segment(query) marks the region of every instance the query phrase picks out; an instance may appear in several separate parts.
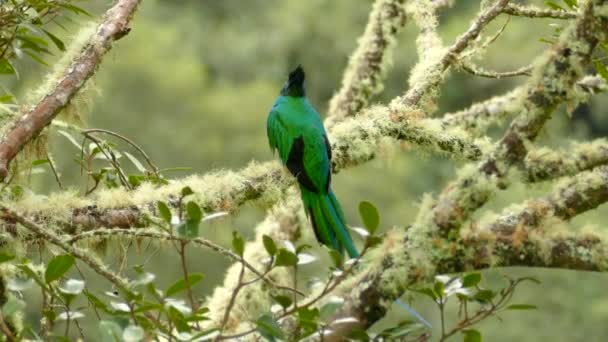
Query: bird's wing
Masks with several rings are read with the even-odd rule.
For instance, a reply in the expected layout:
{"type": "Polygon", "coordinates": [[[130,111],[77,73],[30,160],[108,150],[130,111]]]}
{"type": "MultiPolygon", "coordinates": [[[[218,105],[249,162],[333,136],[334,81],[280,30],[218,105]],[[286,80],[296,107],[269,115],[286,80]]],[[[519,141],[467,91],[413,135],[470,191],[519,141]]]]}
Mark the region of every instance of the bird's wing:
{"type": "Polygon", "coordinates": [[[278,151],[279,156],[284,165],[285,163],[286,165],[293,142],[292,134],[290,134],[289,128],[284,118],[281,117],[281,113],[276,110],[272,110],[268,116],[267,123],[267,134],[270,147],[273,152],[278,151]]]}
{"type": "Polygon", "coordinates": [[[323,193],[327,193],[330,185],[331,167],[330,161],[331,153],[327,138],[324,132],[313,126],[303,133],[304,149],[302,164],[303,162],[303,170],[319,192],[323,193]]]}

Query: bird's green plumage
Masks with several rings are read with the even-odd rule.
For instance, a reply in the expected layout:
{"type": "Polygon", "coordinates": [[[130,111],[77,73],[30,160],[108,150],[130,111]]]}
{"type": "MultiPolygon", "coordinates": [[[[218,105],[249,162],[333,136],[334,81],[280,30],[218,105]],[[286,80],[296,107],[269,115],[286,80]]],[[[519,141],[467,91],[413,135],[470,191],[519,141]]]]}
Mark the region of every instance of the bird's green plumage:
{"type": "Polygon", "coordinates": [[[267,122],[267,131],[269,143],[272,150],[276,150],[282,162],[297,179],[300,187],[303,204],[310,218],[317,239],[325,245],[342,252],[345,248],[350,257],[357,257],[358,253],[347,230],[341,207],[330,187],[331,179],[331,151],[325,130],[319,115],[305,96],[303,85],[304,71],[299,67],[290,74],[289,78],[269,114],[267,122]]]}
{"type": "MultiPolygon", "coordinates": [[[[331,150],[326,133],[319,115],[306,98],[303,85],[304,75],[303,68],[299,67],[289,74],[289,78],[269,114],[267,122],[267,133],[270,146],[273,151],[277,151],[282,162],[297,179],[300,187],[303,204],[310,218],[317,239],[325,245],[342,253],[345,248],[351,259],[359,255],[347,230],[343,213],[339,203],[331,189],[331,150]]],[[[399,300],[395,301],[430,328],[431,324],[410,307],[399,300]]]]}

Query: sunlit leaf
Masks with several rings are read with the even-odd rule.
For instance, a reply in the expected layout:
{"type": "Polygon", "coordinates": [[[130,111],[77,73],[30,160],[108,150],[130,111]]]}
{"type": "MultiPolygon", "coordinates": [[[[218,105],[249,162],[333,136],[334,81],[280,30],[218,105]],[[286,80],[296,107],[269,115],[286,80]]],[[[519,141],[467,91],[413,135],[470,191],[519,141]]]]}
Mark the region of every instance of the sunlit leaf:
{"type": "Polygon", "coordinates": [[[202,222],[206,222],[214,220],[228,215],[229,213],[225,211],[221,211],[223,212],[217,212],[203,216],[202,222]]]}
{"type": "Polygon", "coordinates": [[[64,284],[63,286],[59,287],[59,291],[60,291],[65,294],[74,295],[76,295],[81,294],[85,287],[85,283],[83,280],[73,279],[68,279],[64,284]]]}
{"type": "Polygon", "coordinates": [[[190,315],[192,311],[189,305],[187,305],[185,301],[180,299],[167,298],[165,302],[165,306],[171,308],[173,308],[183,315],[190,315]]]}
{"type": "Polygon", "coordinates": [[[57,316],[58,321],[59,320],[65,320],[72,319],[70,320],[84,318],[85,316],[82,312],[76,311],[65,311],[61,313],[57,316]]]}
{"type": "Polygon", "coordinates": [[[371,203],[366,201],[362,201],[359,205],[359,213],[363,222],[364,226],[371,235],[373,235],[377,229],[379,225],[380,217],[378,211],[375,206],[371,203]]]}
{"type": "Polygon", "coordinates": [[[313,255],[306,253],[301,253],[297,255],[298,260],[297,264],[299,265],[303,265],[312,263],[316,261],[317,261],[317,257],[313,255]]]}
{"type": "Polygon", "coordinates": [[[182,188],[181,192],[181,196],[184,197],[194,194],[194,191],[188,186],[186,186],[182,188]]]}
{"type": "Polygon", "coordinates": [[[264,247],[269,255],[272,256],[274,256],[277,252],[277,247],[274,241],[271,237],[267,235],[263,235],[263,243],[264,247]]]}
{"type": "Polygon", "coordinates": [[[58,279],[68,272],[75,262],[74,256],[67,254],[56,256],[51,260],[47,266],[45,273],[45,280],[47,284],[53,281],[58,279]]]}
{"type": "Polygon", "coordinates": [[[50,32],[44,29],[43,30],[43,31],[51,40],[54,44],[59,50],[64,51],[66,50],[65,45],[62,40],[50,32]]]}
{"type": "Polygon", "coordinates": [[[139,274],[138,278],[132,281],[131,284],[133,286],[144,286],[151,283],[156,279],[156,275],[152,273],[148,272],[143,272],[145,273],[139,274]]]}
{"type": "Polygon", "coordinates": [[[62,130],[58,130],[57,132],[63,136],[79,150],[81,149],[81,144],[79,144],[76,140],[71,134],[67,132],[62,130]]]}
{"type": "Polygon", "coordinates": [[[276,257],[276,261],[275,264],[277,266],[294,266],[297,264],[298,260],[297,255],[292,252],[284,248],[280,248],[276,257]]]}
{"type": "Polygon", "coordinates": [[[284,334],[276,320],[270,314],[264,314],[258,318],[256,322],[257,331],[265,338],[270,341],[275,341],[278,339],[284,339],[284,334]]]}
{"type": "Polygon", "coordinates": [[[476,286],[480,282],[482,277],[480,273],[471,273],[464,276],[462,282],[462,286],[465,287],[471,287],[476,286]]]}
{"type": "Polygon", "coordinates": [[[196,223],[199,223],[202,219],[203,215],[202,211],[200,207],[197,203],[193,201],[189,201],[186,206],[186,211],[188,216],[188,220],[190,220],[196,223]]]}
{"type": "Polygon", "coordinates": [[[125,151],[124,154],[131,162],[136,168],[139,172],[145,173],[147,170],[139,160],[131,154],[125,151]]]}
{"type": "Polygon", "coordinates": [[[16,71],[8,59],[4,58],[0,59],[0,74],[14,74],[17,72],[16,71]]]}
{"type": "Polygon", "coordinates": [[[172,215],[170,210],[168,206],[165,202],[161,201],[157,201],[157,207],[159,214],[164,221],[168,223],[171,223],[172,215]]]}
{"type": "Polygon", "coordinates": [[[547,6],[555,10],[563,10],[565,9],[553,1],[547,0],[545,2],[546,6],[547,6]]]}
{"type": "Polygon", "coordinates": [[[242,257],[244,253],[245,247],[245,242],[243,238],[235,231],[233,231],[232,247],[236,254],[242,257]]]}
{"type": "Polygon", "coordinates": [[[167,289],[166,294],[167,297],[172,296],[177,293],[186,290],[187,288],[191,288],[202,280],[205,276],[201,273],[193,273],[188,275],[188,282],[183,278],[175,282],[167,289]]]}
{"type": "Polygon", "coordinates": [[[478,331],[474,329],[468,329],[462,331],[463,335],[463,342],[481,342],[482,340],[481,333],[478,331]]]}
{"type": "Polygon", "coordinates": [[[110,305],[115,311],[126,312],[130,312],[131,310],[131,309],[127,303],[121,302],[116,302],[112,301],[111,300],[110,305]]]}
{"type": "Polygon", "coordinates": [[[364,228],[358,227],[350,227],[350,229],[354,231],[356,233],[363,238],[366,238],[371,235],[370,234],[369,231],[364,228]]]}

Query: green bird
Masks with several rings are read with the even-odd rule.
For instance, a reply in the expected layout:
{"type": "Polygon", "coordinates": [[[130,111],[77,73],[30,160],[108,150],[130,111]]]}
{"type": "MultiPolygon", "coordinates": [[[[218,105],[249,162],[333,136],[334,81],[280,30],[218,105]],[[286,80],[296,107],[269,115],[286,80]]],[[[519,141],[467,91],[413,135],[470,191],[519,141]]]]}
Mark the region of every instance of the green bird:
{"type": "MultiPolygon", "coordinates": [[[[305,96],[304,84],[305,74],[301,66],[298,66],[289,76],[270,112],[267,121],[267,133],[270,147],[273,152],[277,151],[282,162],[296,178],[298,182],[304,207],[311,221],[316,238],[321,243],[341,253],[345,250],[351,258],[357,258],[359,254],[347,229],[343,213],[340,204],[331,189],[331,162],[332,154],[330,144],[319,114],[313,107],[305,96]]],[[[431,329],[432,325],[413,309],[399,300],[395,302],[408,311],[420,321],[431,329]]]]}
{"type": "Polygon", "coordinates": [[[304,84],[305,74],[301,66],[298,66],[289,76],[270,112],[267,121],[267,133],[270,147],[273,152],[277,151],[282,162],[298,181],[304,207],[312,224],[316,238],[321,243],[341,253],[345,250],[351,258],[355,258],[359,255],[351,237],[347,230],[343,213],[340,204],[331,189],[331,162],[332,154],[330,144],[319,114],[313,107],[305,96],[304,84]]]}

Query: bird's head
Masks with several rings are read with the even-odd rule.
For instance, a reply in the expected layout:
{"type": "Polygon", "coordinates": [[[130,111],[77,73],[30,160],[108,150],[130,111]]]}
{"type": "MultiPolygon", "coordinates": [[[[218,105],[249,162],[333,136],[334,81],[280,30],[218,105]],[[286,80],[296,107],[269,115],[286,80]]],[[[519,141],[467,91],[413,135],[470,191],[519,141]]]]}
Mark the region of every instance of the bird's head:
{"type": "Polygon", "coordinates": [[[304,86],[305,74],[303,69],[300,64],[294,70],[289,73],[288,79],[282,89],[280,94],[283,96],[300,97],[305,96],[304,86]]]}

